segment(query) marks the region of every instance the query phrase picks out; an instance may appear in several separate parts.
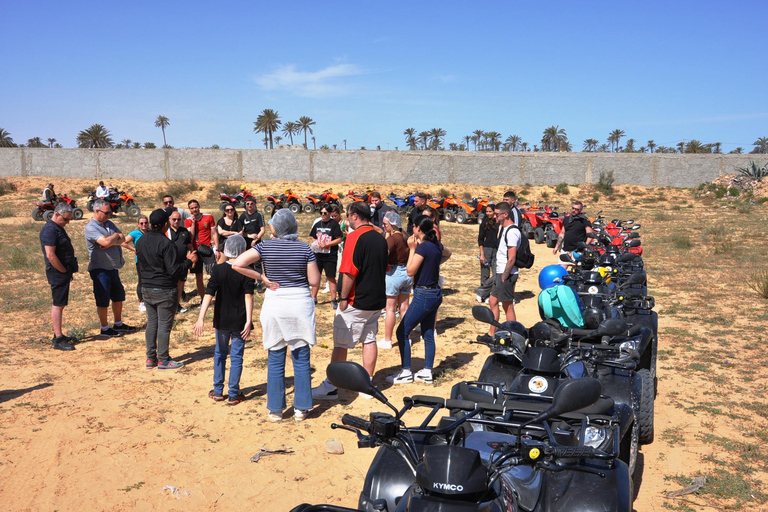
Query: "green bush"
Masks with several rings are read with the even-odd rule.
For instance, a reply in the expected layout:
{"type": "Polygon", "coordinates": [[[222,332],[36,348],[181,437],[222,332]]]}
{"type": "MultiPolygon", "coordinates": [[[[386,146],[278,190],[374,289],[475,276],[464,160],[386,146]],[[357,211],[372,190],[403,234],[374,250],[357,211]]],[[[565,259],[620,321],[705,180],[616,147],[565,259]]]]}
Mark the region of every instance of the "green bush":
{"type": "Polygon", "coordinates": [[[761,205],[767,202],[768,202],[768,197],[765,197],[757,199],[757,204],[761,205]]]}
{"type": "Polygon", "coordinates": [[[555,188],[555,192],[561,195],[569,195],[570,193],[569,187],[568,187],[567,183],[559,183],[555,188]]]}
{"type": "MultiPolygon", "coordinates": [[[[168,182],[166,188],[158,193],[158,199],[161,200],[164,195],[172,195],[178,204],[180,199],[194,192],[201,190],[198,184],[195,180],[191,179],[186,181],[182,181],[168,182]]],[[[192,200],[192,197],[188,198],[192,200]]]]}
{"type": "Polygon", "coordinates": [[[688,250],[692,248],[693,244],[689,237],[686,235],[678,234],[674,234],[671,238],[672,243],[675,248],[681,250],[688,250]]]}
{"type": "Polygon", "coordinates": [[[598,190],[602,191],[605,194],[609,195],[613,193],[613,186],[615,179],[614,173],[611,169],[611,171],[600,171],[598,182],[595,186],[598,190]]]}
{"type": "Polygon", "coordinates": [[[12,208],[10,207],[2,207],[4,208],[0,208],[0,218],[7,218],[12,217],[14,216],[14,212],[12,208]]]}
{"type": "Polygon", "coordinates": [[[758,269],[752,271],[747,277],[746,281],[749,288],[758,293],[763,299],[768,299],[768,269],[758,269]]]}
{"type": "Polygon", "coordinates": [[[764,177],[768,176],[768,165],[760,166],[759,161],[755,161],[749,160],[749,165],[746,167],[742,167],[735,169],[743,175],[760,180],[764,177]]]}
{"type": "Polygon", "coordinates": [[[593,203],[597,203],[599,201],[600,195],[601,194],[595,193],[591,196],[591,198],[593,203]]]}
{"type": "Polygon", "coordinates": [[[446,197],[450,195],[452,195],[451,192],[444,188],[441,188],[439,191],[439,196],[446,197]]]}
{"type": "Polygon", "coordinates": [[[38,195],[42,194],[42,188],[34,187],[29,189],[29,193],[34,195],[38,195]]]}
{"type": "Polygon", "coordinates": [[[727,190],[725,187],[717,187],[714,191],[716,198],[720,199],[726,196],[727,190]]]}
{"type": "Polygon", "coordinates": [[[545,191],[544,190],[541,194],[541,198],[546,201],[547,200],[549,199],[549,194],[545,191]]]}
{"type": "Polygon", "coordinates": [[[17,187],[15,183],[12,182],[5,179],[0,179],[0,196],[2,196],[17,191],[17,187]]]}
{"type": "Polygon", "coordinates": [[[468,201],[472,199],[472,195],[471,193],[467,191],[462,194],[462,198],[464,201],[468,201]]]}
{"type": "Polygon", "coordinates": [[[734,187],[730,187],[727,191],[729,196],[734,197],[736,197],[740,195],[740,192],[738,188],[734,187]]]}

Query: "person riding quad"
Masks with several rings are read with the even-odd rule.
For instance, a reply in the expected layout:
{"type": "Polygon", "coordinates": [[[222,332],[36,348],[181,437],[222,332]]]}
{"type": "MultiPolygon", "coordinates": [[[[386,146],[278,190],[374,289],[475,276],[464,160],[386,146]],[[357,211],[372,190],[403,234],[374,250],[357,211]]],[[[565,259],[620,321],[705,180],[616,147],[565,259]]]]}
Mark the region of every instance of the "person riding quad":
{"type": "Polygon", "coordinates": [[[54,190],[54,184],[50,182],[45,189],[42,194],[42,202],[54,205],[57,201],[57,196],[54,190]]]}

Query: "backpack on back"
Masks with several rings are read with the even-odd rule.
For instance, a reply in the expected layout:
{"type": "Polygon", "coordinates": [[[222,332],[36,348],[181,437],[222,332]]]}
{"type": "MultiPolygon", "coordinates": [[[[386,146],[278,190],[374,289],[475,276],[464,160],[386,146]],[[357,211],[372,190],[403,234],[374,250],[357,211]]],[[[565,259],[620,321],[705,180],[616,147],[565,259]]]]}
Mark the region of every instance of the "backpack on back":
{"type": "Polygon", "coordinates": [[[516,228],[520,233],[520,245],[517,249],[515,263],[515,267],[520,268],[530,268],[533,266],[535,258],[530,249],[530,245],[528,239],[521,231],[519,227],[513,224],[503,232],[504,243],[508,248],[506,237],[509,229],[516,228]]]}
{"type": "Polygon", "coordinates": [[[553,319],[558,321],[562,326],[570,328],[583,328],[585,324],[583,318],[583,306],[581,300],[573,289],[565,285],[558,285],[542,290],[539,295],[538,300],[540,315],[542,319],[553,319]]]}

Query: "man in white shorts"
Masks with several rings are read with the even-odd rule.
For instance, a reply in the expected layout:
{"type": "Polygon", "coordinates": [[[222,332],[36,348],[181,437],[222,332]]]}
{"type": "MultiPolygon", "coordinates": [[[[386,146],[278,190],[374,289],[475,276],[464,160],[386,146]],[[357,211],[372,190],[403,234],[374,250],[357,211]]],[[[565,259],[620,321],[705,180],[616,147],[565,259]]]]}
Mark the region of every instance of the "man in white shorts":
{"type": "MultiPolygon", "coordinates": [[[[377,344],[378,320],[382,309],[386,306],[385,281],[387,262],[387,245],[384,237],[377,233],[371,223],[371,213],[367,203],[358,202],[348,205],[347,210],[348,223],[353,230],[347,238],[339,269],[341,297],[334,319],[334,347],[331,362],[347,360],[347,352],[359,343],[363,343],[363,365],[372,378],[374,374],[377,356],[377,344]]],[[[337,400],[339,391],[326,379],[311,391],[314,400],[337,400]]]]}

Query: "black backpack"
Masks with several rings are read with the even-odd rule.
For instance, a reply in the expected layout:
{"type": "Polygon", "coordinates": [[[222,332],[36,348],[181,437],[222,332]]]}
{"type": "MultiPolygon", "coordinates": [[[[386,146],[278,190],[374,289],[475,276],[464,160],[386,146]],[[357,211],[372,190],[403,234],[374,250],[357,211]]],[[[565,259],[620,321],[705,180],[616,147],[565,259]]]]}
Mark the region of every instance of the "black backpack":
{"type": "MultiPolygon", "coordinates": [[[[513,224],[510,228],[518,229],[520,232],[520,245],[517,250],[516,254],[515,267],[520,268],[531,268],[533,265],[535,260],[535,256],[531,251],[528,239],[521,231],[519,227],[513,224]]],[[[506,236],[509,230],[509,228],[503,232],[503,237],[505,245],[507,245],[506,236]]]]}

